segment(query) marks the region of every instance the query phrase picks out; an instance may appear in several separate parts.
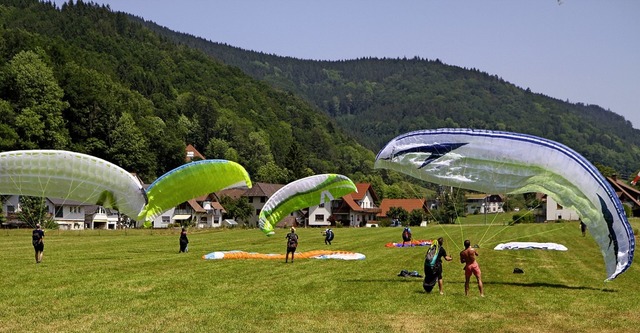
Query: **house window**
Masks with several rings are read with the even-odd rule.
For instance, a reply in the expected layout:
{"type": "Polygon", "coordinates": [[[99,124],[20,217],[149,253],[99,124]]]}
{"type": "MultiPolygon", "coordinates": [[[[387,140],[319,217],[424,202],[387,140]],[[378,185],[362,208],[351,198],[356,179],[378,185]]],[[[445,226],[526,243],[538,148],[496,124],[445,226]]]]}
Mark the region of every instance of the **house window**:
{"type": "Polygon", "coordinates": [[[315,217],[315,221],[318,222],[324,222],[324,215],[322,214],[316,214],[315,217]]]}
{"type": "Polygon", "coordinates": [[[63,207],[61,206],[55,206],[55,217],[58,218],[62,218],[63,216],[63,207]]]}
{"type": "Polygon", "coordinates": [[[267,202],[266,201],[266,196],[265,198],[264,196],[260,198],[260,202],[263,203],[267,202]]]}
{"type": "Polygon", "coordinates": [[[12,205],[7,205],[7,213],[15,213],[15,207],[12,205]]]}
{"type": "Polygon", "coordinates": [[[323,208],[325,207],[325,203],[323,202],[324,203],[320,203],[319,207],[322,208],[323,208]]]}
{"type": "Polygon", "coordinates": [[[248,201],[249,203],[253,203],[253,197],[248,197],[248,201]]]}
{"type": "Polygon", "coordinates": [[[261,209],[256,209],[256,211],[255,215],[258,216],[260,215],[261,209]]]}
{"type": "Polygon", "coordinates": [[[169,224],[170,222],[170,216],[162,216],[162,223],[165,224],[169,224]]]}
{"type": "Polygon", "coordinates": [[[194,152],[192,151],[188,151],[187,153],[187,157],[192,158],[194,157],[194,152]]]}

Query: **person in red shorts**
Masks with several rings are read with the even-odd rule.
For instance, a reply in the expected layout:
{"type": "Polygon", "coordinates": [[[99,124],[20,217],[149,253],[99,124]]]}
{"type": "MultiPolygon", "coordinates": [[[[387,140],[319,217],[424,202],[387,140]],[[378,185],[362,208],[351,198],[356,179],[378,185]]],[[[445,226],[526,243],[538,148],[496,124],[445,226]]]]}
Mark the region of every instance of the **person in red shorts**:
{"type": "Polygon", "coordinates": [[[483,283],[481,277],[481,271],[475,257],[479,255],[476,250],[472,248],[470,244],[470,240],[465,240],[464,242],[465,250],[460,252],[460,262],[465,264],[464,270],[465,272],[465,295],[468,295],[470,278],[472,274],[476,277],[481,297],[484,297],[483,283]]]}

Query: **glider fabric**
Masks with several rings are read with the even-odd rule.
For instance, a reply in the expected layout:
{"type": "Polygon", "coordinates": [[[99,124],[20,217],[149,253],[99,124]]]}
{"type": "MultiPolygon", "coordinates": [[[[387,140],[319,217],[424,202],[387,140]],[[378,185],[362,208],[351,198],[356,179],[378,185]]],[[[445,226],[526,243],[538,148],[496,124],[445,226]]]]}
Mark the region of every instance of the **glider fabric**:
{"type": "Polygon", "coordinates": [[[615,192],[607,181],[593,165],[576,152],[562,144],[542,138],[523,134],[495,131],[467,129],[438,129],[412,132],[401,135],[390,141],[377,155],[374,167],[394,170],[429,182],[487,193],[502,194],[541,192],[553,197],[560,205],[577,211],[599,246],[604,259],[608,280],[612,280],[630,267],[635,249],[635,239],[622,205],[615,192]]]}
{"type": "Polygon", "coordinates": [[[337,174],[321,174],[300,179],[290,183],[281,188],[272,195],[267,201],[260,212],[258,221],[260,229],[267,235],[273,235],[276,224],[290,213],[300,209],[309,207],[332,201],[352,192],[357,191],[355,184],[348,177],[337,174]]]}
{"type": "Polygon", "coordinates": [[[118,166],[102,159],[88,155],[74,152],[59,150],[22,150],[4,152],[0,153],[0,194],[19,195],[54,198],[65,200],[71,200],[87,204],[93,204],[115,209],[128,216],[135,219],[146,203],[145,193],[142,184],[130,173],[118,166]]]}
{"type": "Polygon", "coordinates": [[[239,187],[251,187],[252,183],[246,170],[238,163],[225,160],[202,160],[183,165],[168,172],[151,184],[147,190],[148,203],[137,218],[141,220],[152,220],[167,210],[191,199],[225,189],[239,187]]]}

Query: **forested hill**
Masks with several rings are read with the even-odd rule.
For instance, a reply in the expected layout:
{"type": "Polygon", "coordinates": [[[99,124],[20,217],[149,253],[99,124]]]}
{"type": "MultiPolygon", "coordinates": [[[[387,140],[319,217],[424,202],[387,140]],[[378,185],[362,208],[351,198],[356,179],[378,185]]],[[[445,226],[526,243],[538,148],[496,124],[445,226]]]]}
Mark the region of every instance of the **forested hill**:
{"type": "Polygon", "coordinates": [[[438,60],[414,59],[386,59],[368,58],[340,61],[325,61],[303,60],[249,51],[172,31],[151,22],[144,22],[148,27],[182,44],[198,48],[227,64],[239,67],[247,74],[303,97],[335,119],[339,126],[351,133],[364,145],[377,152],[385,142],[399,134],[412,130],[445,127],[462,127],[504,130],[531,134],[561,142],[573,148],[593,162],[614,168],[619,175],[628,178],[640,168],[640,132],[621,116],[598,106],[566,102],[520,88],[499,77],[476,70],[447,65],[438,60]]]}
{"type": "Polygon", "coordinates": [[[0,7],[0,151],[23,149],[65,149],[89,154],[106,159],[140,175],[148,183],[159,175],[184,163],[185,145],[191,143],[208,158],[222,158],[237,161],[248,170],[253,180],[284,183],[314,173],[334,172],[349,175],[366,175],[371,173],[374,154],[338,128],[330,117],[320,113],[303,99],[274,88],[245,74],[236,67],[225,65],[200,51],[174,42],[129,19],[125,13],[113,13],[108,7],[70,1],[58,8],[51,3],[34,0],[2,0],[0,7]]]}

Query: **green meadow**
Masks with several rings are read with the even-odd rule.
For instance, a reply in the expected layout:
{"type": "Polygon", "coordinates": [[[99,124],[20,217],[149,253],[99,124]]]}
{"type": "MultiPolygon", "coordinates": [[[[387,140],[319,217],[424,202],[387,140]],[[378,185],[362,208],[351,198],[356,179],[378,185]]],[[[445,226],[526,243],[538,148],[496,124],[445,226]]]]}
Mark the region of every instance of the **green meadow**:
{"type": "MultiPolygon", "coordinates": [[[[320,228],[299,228],[300,239],[299,252],[322,249],[346,250],[366,254],[366,260],[356,261],[300,259],[286,265],[282,260],[203,260],[201,256],[212,251],[237,250],[265,253],[284,253],[286,230],[278,229],[274,237],[266,237],[258,230],[189,230],[189,253],[178,253],[179,230],[46,231],[44,261],[36,265],[30,239],[30,230],[0,230],[2,287],[0,291],[0,332],[400,332],[637,332],[640,325],[640,267],[636,264],[612,282],[607,281],[602,257],[592,237],[582,237],[577,222],[507,225],[492,219],[485,225],[483,216],[479,224],[437,225],[412,228],[415,239],[445,238],[445,247],[455,260],[444,264],[444,295],[424,292],[421,279],[396,276],[403,269],[422,272],[425,247],[387,248],[384,244],[400,241],[401,228],[336,228],[333,245],[325,246],[320,228]],[[466,237],[479,246],[479,261],[483,274],[486,297],[480,298],[473,277],[469,297],[464,296],[464,274],[457,256],[466,237]],[[506,241],[556,242],[569,247],[567,252],[537,250],[495,251],[493,246],[506,241]],[[513,274],[514,267],[522,268],[525,274],[513,274]]],[[[631,223],[637,229],[640,223],[636,220],[631,223]]]]}

